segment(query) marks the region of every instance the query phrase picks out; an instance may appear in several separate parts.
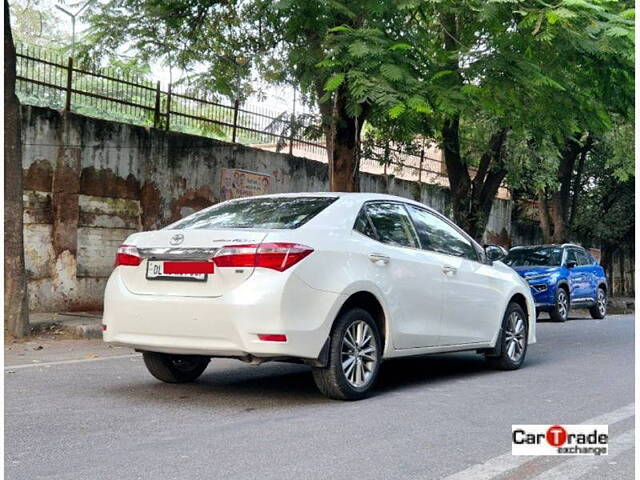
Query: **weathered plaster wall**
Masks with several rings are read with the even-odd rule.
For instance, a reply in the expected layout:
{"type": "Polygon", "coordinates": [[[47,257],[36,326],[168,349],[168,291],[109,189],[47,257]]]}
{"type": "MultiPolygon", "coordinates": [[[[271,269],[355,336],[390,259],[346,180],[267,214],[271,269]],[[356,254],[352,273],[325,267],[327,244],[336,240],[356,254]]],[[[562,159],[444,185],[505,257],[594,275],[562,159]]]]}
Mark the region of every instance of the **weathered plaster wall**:
{"type": "MultiPolygon", "coordinates": [[[[25,217],[25,248],[29,285],[30,306],[33,311],[101,309],[104,286],[111,271],[116,248],[131,232],[159,228],[197,210],[219,201],[221,168],[236,168],[271,174],[273,192],[326,191],[328,182],[327,166],[322,162],[220,142],[212,139],[100,120],[27,105],[23,109],[23,153],[25,217]]],[[[361,174],[361,191],[382,192],[414,198],[449,214],[449,191],[437,186],[423,186],[420,193],[416,184],[389,176],[361,174]]],[[[493,207],[486,239],[505,243],[510,234],[511,202],[499,200],[493,207]]]]}

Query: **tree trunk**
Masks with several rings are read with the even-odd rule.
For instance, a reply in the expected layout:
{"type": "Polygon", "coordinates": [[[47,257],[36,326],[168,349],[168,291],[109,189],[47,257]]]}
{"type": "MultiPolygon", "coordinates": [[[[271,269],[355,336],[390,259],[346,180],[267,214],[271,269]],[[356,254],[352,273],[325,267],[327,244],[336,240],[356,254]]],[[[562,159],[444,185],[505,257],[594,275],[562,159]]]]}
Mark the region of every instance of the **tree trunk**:
{"type": "Polygon", "coordinates": [[[580,176],[584,163],[584,159],[593,144],[588,136],[586,142],[583,147],[578,140],[571,138],[567,139],[565,146],[560,157],[557,176],[560,186],[559,190],[551,193],[548,201],[546,191],[541,191],[538,195],[540,211],[540,223],[546,243],[564,243],[568,241],[571,233],[571,223],[574,218],[577,205],[577,195],[580,179],[574,175],[574,168],[579,155],[581,160],[578,166],[580,176]],[[572,185],[574,190],[572,197],[572,185]]]}
{"type": "Polygon", "coordinates": [[[5,249],[4,292],[5,308],[4,306],[5,325],[9,333],[17,338],[28,334],[28,308],[23,245],[23,209],[22,166],[20,120],[20,105],[15,92],[16,76],[16,54],[11,31],[8,0],[4,0],[4,17],[4,66],[5,70],[4,85],[4,120],[5,124],[4,139],[4,184],[5,194],[4,217],[5,249]]]}
{"type": "Polygon", "coordinates": [[[544,243],[551,243],[551,226],[551,219],[549,213],[549,208],[548,203],[545,192],[539,192],[538,197],[539,215],[541,228],[543,235],[544,243]]]}
{"type": "Polygon", "coordinates": [[[580,152],[580,156],[574,177],[572,190],[573,192],[568,222],[569,231],[573,231],[573,229],[581,188],[582,190],[582,177],[586,158],[594,143],[593,135],[589,134],[580,152]]]}
{"type": "Polygon", "coordinates": [[[455,222],[476,240],[480,241],[484,233],[496,194],[506,174],[504,166],[504,144],[506,140],[508,129],[504,128],[492,135],[487,152],[482,157],[475,177],[471,180],[468,167],[461,157],[460,148],[459,117],[455,116],[445,121],[441,132],[443,140],[442,146],[443,154],[450,186],[453,215],[455,222]]]}
{"type": "MultiPolygon", "coordinates": [[[[344,93],[344,86],[335,93],[334,102],[318,102],[319,109],[322,117],[322,124],[326,142],[329,176],[329,190],[337,192],[359,192],[359,145],[362,128],[366,113],[363,113],[362,118],[351,118],[346,111],[346,99],[344,93]]],[[[323,83],[316,82],[316,91],[319,100],[324,94],[323,83]]],[[[365,105],[362,110],[367,110],[365,105]]]]}
{"type": "Polygon", "coordinates": [[[334,117],[331,149],[329,152],[329,169],[330,191],[339,192],[358,192],[360,187],[359,182],[359,145],[363,119],[350,117],[346,110],[346,99],[342,88],[338,90],[334,105],[334,117]]]}

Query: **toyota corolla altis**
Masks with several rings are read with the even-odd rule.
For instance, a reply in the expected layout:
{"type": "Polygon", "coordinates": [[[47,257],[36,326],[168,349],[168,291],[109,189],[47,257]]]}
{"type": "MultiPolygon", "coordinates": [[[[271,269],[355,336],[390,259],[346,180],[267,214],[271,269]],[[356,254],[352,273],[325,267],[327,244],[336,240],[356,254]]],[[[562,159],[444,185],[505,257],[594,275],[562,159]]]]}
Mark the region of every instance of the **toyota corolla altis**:
{"type": "Polygon", "coordinates": [[[133,347],[141,352],[150,374],[163,381],[174,383],[193,381],[200,376],[213,357],[230,357],[257,364],[272,360],[303,363],[312,367],[313,376],[320,391],[333,399],[356,399],[364,397],[374,384],[383,359],[455,351],[476,351],[484,355],[492,366],[507,370],[519,368],[536,336],[535,309],[529,286],[516,272],[497,260],[497,247],[484,249],[444,216],[418,202],[382,194],[307,193],[261,196],[227,201],[198,212],[160,230],[132,234],[117,251],[116,266],[106,286],[103,325],[104,341],[133,347]]]}

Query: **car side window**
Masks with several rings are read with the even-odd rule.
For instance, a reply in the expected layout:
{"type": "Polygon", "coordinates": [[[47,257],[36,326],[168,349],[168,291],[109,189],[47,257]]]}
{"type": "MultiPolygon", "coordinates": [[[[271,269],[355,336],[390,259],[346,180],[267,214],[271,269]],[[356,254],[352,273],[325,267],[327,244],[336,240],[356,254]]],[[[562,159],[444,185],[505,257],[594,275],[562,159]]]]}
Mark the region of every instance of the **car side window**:
{"type": "Polygon", "coordinates": [[[565,264],[567,264],[570,262],[575,262],[577,265],[578,263],[577,257],[576,255],[576,251],[573,249],[569,249],[568,248],[567,253],[565,264]]]}
{"type": "Polygon", "coordinates": [[[478,260],[478,256],[476,250],[468,239],[447,222],[427,211],[411,205],[406,205],[409,211],[417,232],[423,249],[430,250],[445,254],[467,258],[473,260],[478,260]]]}
{"type": "Polygon", "coordinates": [[[418,242],[410,219],[402,205],[395,203],[390,203],[377,202],[373,203],[368,203],[365,208],[366,212],[374,226],[379,241],[392,245],[416,248],[418,247],[418,242]]]}
{"type": "Polygon", "coordinates": [[[577,258],[578,262],[578,265],[583,266],[589,265],[592,263],[589,257],[585,252],[581,250],[577,250],[576,253],[577,258]]]}
{"type": "Polygon", "coordinates": [[[377,240],[377,236],[366,214],[364,209],[361,209],[357,217],[354,225],[354,229],[364,235],[377,240]]]}

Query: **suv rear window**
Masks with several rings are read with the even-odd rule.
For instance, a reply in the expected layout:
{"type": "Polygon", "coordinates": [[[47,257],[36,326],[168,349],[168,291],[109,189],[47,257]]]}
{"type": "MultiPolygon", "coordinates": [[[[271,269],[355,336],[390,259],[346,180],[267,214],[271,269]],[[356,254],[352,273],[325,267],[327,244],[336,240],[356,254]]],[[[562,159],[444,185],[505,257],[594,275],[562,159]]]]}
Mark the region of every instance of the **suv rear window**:
{"type": "Polygon", "coordinates": [[[283,229],[294,229],[299,227],[315,216],[336,200],[338,197],[316,197],[305,196],[301,197],[264,197],[241,199],[222,203],[191,215],[167,227],[173,229],[201,229],[234,228],[283,229]]]}

